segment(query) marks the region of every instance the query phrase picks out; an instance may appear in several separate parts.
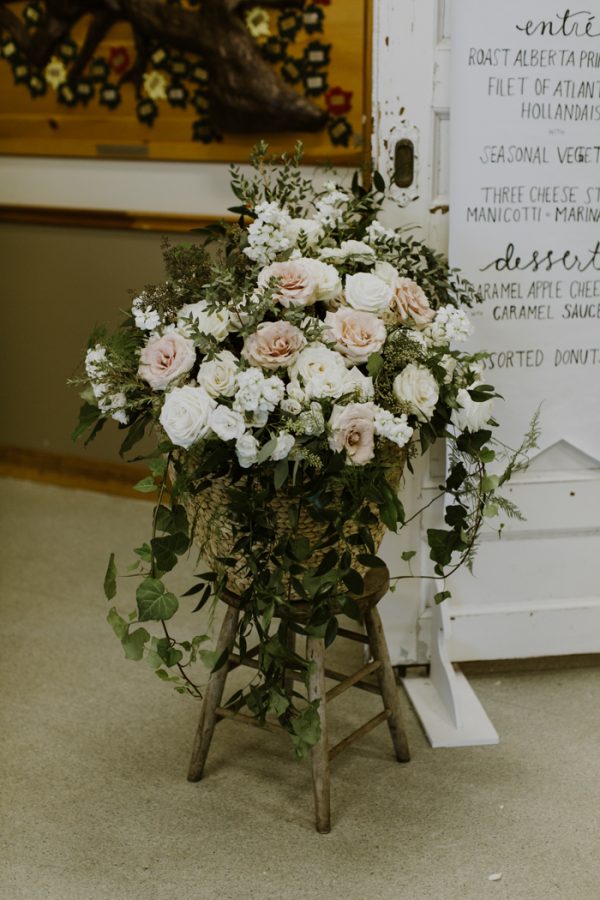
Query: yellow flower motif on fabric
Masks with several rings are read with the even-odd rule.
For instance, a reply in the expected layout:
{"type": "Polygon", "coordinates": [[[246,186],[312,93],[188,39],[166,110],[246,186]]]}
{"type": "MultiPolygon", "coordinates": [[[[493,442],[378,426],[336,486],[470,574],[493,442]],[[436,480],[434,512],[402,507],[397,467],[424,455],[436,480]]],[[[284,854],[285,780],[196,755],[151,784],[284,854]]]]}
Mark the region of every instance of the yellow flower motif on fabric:
{"type": "Polygon", "coordinates": [[[247,11],[246,16],[246,25],[250,34],[254,37],[268,37],[271,33],[269,12],[265,9],[260,7],[255,7],[247,11]]]}
{"type": "Polygon", "coordinates": [[[153,100],[167,100],[167,91],[166,93],[167,83],[165,77],[159,72],[155,70],[143,75],[144,88],[147,95],[153,100]]]}
{"type": "Polygon", "coordinates": [[[61,60],[57,57],[52,57],[44,70],[44,75],[46,82],[50,85],[52,89],[56,91],[58,87],[66,81],[67,75],[67,71],[65,66],[61,60]]]}

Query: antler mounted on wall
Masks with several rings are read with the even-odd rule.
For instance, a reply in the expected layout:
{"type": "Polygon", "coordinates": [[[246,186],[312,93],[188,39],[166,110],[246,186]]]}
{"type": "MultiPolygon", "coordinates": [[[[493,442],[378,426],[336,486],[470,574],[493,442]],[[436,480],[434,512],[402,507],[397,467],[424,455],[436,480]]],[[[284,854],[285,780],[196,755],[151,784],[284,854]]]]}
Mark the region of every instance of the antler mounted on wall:
{"type": "MultiPolygon", "coordinates": [[[[28,29],[22,19],[9,8],[13,0],[0,0],[0,27],[9,33],[16,48],[31,66],[42,69],[48,64],[57,46],[68,37],[72,28],[85,16],[92,16],[83,41],[68,69],[67,82],[73,86],[81,76],[110,28],[117,22],[128,22],[132,28],[136,51],[135,64],[121,77],[121,82],[132,81],[139,97],[144,73],[149,64],[153,47],[157,45],[199,55],[208,74],[207,89],[213,123],[222,131],[234,133],[262,133],[288,131],[318,131],[324,127],[328,117],[326,112],[287,85],[263,57],[257,44],[245,26],[241,15],[248,0],[204,0],[195,8],[175,5],[158,0],[45,0],[45,8],[33,30],[28,29]]],[[[261,5],[283,9],[302,8],[305,0],[261,0],[261,5]]]]}

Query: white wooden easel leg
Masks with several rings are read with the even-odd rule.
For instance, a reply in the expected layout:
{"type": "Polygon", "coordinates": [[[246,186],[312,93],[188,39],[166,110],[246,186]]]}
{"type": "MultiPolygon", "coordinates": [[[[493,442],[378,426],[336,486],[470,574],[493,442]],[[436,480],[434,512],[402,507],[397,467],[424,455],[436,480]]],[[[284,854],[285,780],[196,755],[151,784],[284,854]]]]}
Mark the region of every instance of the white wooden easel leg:
{"type": "MultiPolygon", "coordinates": [[[[431,605],[431,656],[430,673],[428,677],[404,677],[402,683],[420,720],[432,747],[453,747],[498,744],[499,736],[466,678],[457,665],[450,661],[447,650],[447,642],[451,627],[449,610],[446,602],[431,605]]],[[[438,585],[437,590],[443,590],[442,586],[438,585]]]]}

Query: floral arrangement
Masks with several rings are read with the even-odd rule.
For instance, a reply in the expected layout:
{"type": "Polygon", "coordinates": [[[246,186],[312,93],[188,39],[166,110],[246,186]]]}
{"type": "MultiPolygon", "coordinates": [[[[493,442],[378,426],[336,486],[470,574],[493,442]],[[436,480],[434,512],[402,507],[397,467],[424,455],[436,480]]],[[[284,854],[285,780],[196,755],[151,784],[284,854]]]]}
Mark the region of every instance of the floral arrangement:
{"type": "MultiPolygon", "coordinates": [[[[496,490],[521,466],[535,433],[492,475],[486,467],[498,457],[493,438],[495,389],[483,380],[484,353],[469,354],[455,348],[473,331],[464,309],[478,300],[475,290],[448,267],[443,258],[405,232],[384,227],[378,218],[386,197],[385,181],[375,172],[370,188],[362,186],[357,175],[348,189],[332,181],[316,188],[300,174],[298,153],[273,165],[263,144],[253,154],[254,178],[231,169],[239,222],[214,224],[200,231],[194,243],[164,248],[168,281],[140,292],[116,334],[96,330],[85,356],[84,403],[75,437],[91,429],[88,441],[111,418],[125,431],[124,454],[149,430],[156,438],[156,449],[147,460],[150,472],[135,488],[157,494],[149,542],[136,549],[137,607],[126,619],[113,606],[108,617],[129,659],[146,658],[159,676],[181,692],[202,696],[195,670],[219,668],[226,660],[205,648],[206,634],[175,636],[173,621],[179,608],[199,600],[196,609],[234,589],[242,609],[237,644],[242,660],[253,628],[259,640],[256,677],[228,702],[234,710],[245,706],[263,721],[273,714],[290,733],[299,757],[317,740],[319,725],[316,709],[297,692],[284,689],[286,670],[308,674],[310,664],[291,646],[290,633],[323,635],[327,645],[335,638],[339,613],[357,618],[365,571],[383,565],[376,551],[384,527],[397,531],[419,513],[405,511],[398,493],[400,473],[412,472],[411,459],[441,438],[450,444],[448,474],[439,492],[447,498],[444,527],[428,531],[433,578],[442,578],[471,559],[483,521],[499,513],[519,514],[496,490]],[[169,591],[164,579],[195,539],[210,567],[181,599],[169,591]],[[308,612],[302,622],[294,619],[293,608],[299,601],[308,612]]],[[[106,598],[115,597],[117,569],[112,555],[105,578],[106,598]]],[[[413,550],[401,554],[409,569],[413,550]]]]}

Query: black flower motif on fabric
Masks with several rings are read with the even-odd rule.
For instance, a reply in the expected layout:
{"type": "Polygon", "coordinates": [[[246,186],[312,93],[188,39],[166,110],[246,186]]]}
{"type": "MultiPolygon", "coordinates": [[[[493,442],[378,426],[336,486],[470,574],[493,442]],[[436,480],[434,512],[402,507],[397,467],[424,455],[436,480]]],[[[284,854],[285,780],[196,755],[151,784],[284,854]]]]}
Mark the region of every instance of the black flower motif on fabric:
{"type": "MultiPolygon", "coordinates": [[[[110,111],[119,107],[124,97],[136,96],[136,118],[150,127],[165,107],[184,109],[193,106],[199,117],[192,124],[192,139],[206,143],[223,138],[216,126],[210,100],[210,75],[201,54],[186,50],[186,44],[168,44],[164,31],[134,31],[134,42],[111,40],[113,32],[103,24],[102,0],[61,0],[68,12],[58,15],[54,5],[47,6],[46,0],[0,0],[7,14],[0,24],[0,57],[10,64],[15,85],[26,85],[32,97],[50,94],[63,106],[87,105],[93,100],[110,111]],[[35,48],[48,43],[51,26],[57,35],[40,57],[35,55],[35,48]],[[82,16],[90,12],[84,28],[79,27],[82,16]]],[[[330,0],[305,0],[304,5],[284,7],[278,11],[257,0],[256,4],[242,5],[236,14],[266,61],[274,67],[278,77],[308,98],[323,98],[315,105],[328,113],[327,132],[333,145],[350,146],[353,126],[343,114],[350,110],[352,93],[340,86],[330,87],[329,70],[333,46],[318,39],[323,32],[330,0]]],[[[190,8],[202,8],[202,0],[161,0],[173,11],[163,13],[172,17],[189,15],[190,8]]]]}

